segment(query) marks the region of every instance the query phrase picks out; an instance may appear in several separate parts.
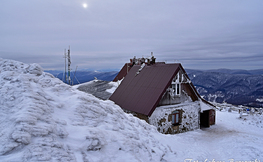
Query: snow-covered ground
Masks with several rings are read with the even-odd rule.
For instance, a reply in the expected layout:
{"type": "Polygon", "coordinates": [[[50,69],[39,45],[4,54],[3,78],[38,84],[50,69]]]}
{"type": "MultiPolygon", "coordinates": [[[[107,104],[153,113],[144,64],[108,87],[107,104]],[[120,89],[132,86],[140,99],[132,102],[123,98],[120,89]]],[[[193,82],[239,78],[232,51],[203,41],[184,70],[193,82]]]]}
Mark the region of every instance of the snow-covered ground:
{"type": "MultiPolygon", "coordinates": [[[[263,131],[262,116],[256,116],[256,121],[240,119],[239,118],[239,114],[235,112],[230,113],[226,111],[217,111],[216,125],[207,128],[189,132],[183,133],[176,135],[177,141],[170,143],[172,150],[176,152],[178,156],[178,161],[184,161],[186,158],[200,161],[205,161],[206,159],[209,161],[215,160],[216,161],[230,161],[230,159],[234,159],[236,161],[246,161],[263,160],[263,131]]],[[[168,157],[166,158],[170,159],[173,157],[168,157]]],[[[164,141],[168,142],[167,140],[164,141]]]]}
{"type": "Polygon", "coordinates": [[[144,121],[138,119],[129,114],[124,113],[121,108],[110,101],[102,101],[91,95],[80,91],[75,88],[65,84],[63,82],[49,74],[44,72],[40,66],[36,64],[26,64],[19,62],[0,58],[0,157],[0,161],[97,161],[103,161],[107,162],[112,161],[140,161],[144,162],[151,161],[214,161],[252,161],[259,160],[263,161],[263,131],[262,115],[258,114],[250,115],[240,118],[237,111],[228,112],[225,108],[221,111],[217,111],[216,121],[216,125],[209,128],[173,135],[165,135],[158,133],[155,127],[148,124],[144,121]]]}

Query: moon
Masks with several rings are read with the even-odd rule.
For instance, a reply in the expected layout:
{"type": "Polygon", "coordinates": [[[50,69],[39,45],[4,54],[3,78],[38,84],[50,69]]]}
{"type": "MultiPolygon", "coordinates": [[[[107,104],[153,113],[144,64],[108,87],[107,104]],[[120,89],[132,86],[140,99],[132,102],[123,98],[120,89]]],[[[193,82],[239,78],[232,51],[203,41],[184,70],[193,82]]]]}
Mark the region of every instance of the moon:
{"type": "Polygon", "coordinates": [[[85,8],[87,8],[89,6],[85,3],[84,3],[81,5],[85,8]]]}

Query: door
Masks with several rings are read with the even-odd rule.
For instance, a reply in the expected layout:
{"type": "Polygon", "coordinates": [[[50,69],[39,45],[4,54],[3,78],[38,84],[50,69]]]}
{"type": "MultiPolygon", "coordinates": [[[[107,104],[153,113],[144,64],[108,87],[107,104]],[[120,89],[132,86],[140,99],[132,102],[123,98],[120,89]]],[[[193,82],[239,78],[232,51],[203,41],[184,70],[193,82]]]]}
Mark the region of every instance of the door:
{"type": "Polygon", "coordinates": [[[209,114],[210,110],[205,110],[207,111],[203,111],[203,113],[200,113],[200,126],[203,127],[209,127],[210,126],[209,119],[209,114]]]}
{"type": "Polygon", "coordinates": [[[215,110],[211,109],[209,112],[209,125],[214,125],[215,123],[215,110]]]}

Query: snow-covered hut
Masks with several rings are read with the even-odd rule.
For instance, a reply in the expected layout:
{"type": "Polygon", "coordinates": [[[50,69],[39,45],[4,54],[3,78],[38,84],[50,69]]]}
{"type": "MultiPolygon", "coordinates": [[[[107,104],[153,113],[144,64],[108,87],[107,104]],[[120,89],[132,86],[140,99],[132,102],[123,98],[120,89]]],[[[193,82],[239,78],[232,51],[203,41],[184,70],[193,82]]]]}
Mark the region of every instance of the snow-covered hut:
{"type": "Polygon", "coordinates": [[[206,127],[215,124],[215,107],[200,96],[180,63],[166,64],[162,62],[154,62],[148,63],[142,62],[132,63],[131,59],[131,63],[126,64],[117,76],[116,80],[124,78],[119,86],[109,99],[113,101],[126,111],[133,114],[139,118],[146,120],[150,124],[155,125],[160,132],[173,134],[183,132],[200,128],[201,126],[206,127]]]}

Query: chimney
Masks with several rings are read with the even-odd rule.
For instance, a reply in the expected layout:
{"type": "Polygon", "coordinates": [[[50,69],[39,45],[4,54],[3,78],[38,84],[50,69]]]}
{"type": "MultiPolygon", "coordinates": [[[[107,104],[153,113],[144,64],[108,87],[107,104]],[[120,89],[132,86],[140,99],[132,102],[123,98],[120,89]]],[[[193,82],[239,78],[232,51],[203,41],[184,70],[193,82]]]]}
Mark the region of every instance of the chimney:
{"type": "Polygon", "coordinates": [[[155,64],[155,60],[157,59],[153,56],[153,52],[151,52],[151,57],[152,55],[151,59],[150,64],[155,64]]]}

